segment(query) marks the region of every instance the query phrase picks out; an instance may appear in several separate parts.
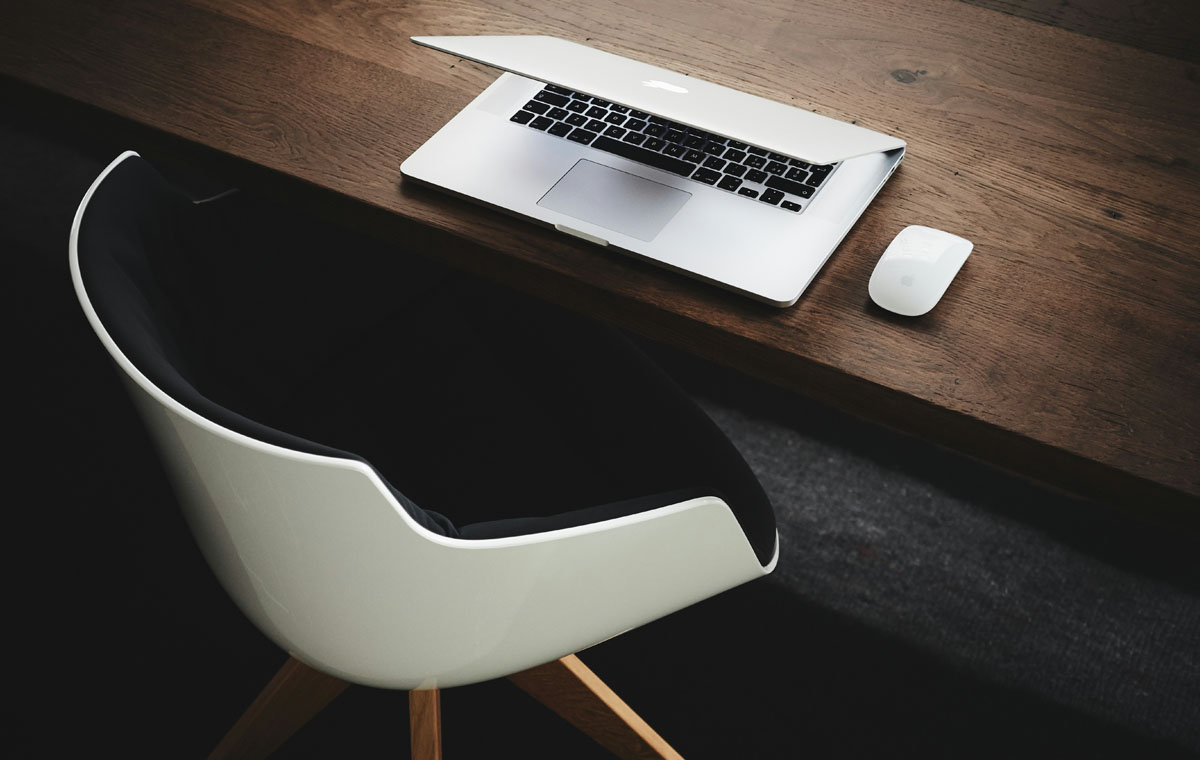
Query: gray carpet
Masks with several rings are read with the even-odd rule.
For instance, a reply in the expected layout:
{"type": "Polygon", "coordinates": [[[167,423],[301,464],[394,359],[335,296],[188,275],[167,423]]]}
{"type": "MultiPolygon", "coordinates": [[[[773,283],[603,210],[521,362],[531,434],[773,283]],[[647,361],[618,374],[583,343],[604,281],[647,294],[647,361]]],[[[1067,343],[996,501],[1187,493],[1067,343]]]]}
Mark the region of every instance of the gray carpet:
{"type": "MultiPolygon", "coordinates": [[[[1200,579],[1194,541],[1140,523],[1124,512],[1066,497],[661,346],[648,345],[740,446],[777,505],[783,554],[776,573],[588,650],[581,656],[689,758],[900,757],[1200,757],[1200,579]]],[[[49,125],[9,113],[0,124],[0,234],[9,267],[0,284],[13,380],[7,419],[19,452],[5,469],[10,485],[4,548],[12,702],[0,729],[0,752],[10,757],[73,757],[115,749],[124,757],[199,757],[218,739],[284,658],[235,611],[204,568],[120,385],[78,311],[66,272],[65,236],[75,204],[95,172],[128,143],[96,141],[85,123],[49,125]]],[[[502,681],[447,691],[443,702],[447,757],[604,757],[594,745],[502,681]]],[[[279,751],[280,758],[402,756],[407,742],[403,695],[355,687],[279,751]]]]}
{"type": "Polygon", "coordinates": [[[718,395],[711,382],[694,384],[708,412],[738,444],[776,504],[784,553],[771,581],[799,597],[902,640],[980,678],[1194,749],[1200,748],[1200,601],[1195,545],[1131,525],[1108,508],[1050,492],[961,457],[857,422],[727,372],[718,395]]]}

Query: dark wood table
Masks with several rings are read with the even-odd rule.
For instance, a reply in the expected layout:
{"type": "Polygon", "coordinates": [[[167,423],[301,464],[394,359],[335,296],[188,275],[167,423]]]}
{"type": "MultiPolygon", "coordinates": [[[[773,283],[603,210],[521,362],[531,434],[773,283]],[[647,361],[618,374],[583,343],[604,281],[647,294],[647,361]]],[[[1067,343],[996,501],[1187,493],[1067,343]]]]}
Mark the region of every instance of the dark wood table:
{"type": "Polygon", "coordinates": [[[13,92],[52,100],[143,129],[147,139],[274,179],[284,194],[386,235],[407,247],[1053,485],[1196,526],[1200,508],[1200,77],[1196,3],[1095,3],[1064,5],[1029,0],[938,0],[782,2],[778,0],[574,2],[453,0],[373,1],[216,0],[96,2],[41,0],[7,6],[0,29],[0,71],[13,92]],[[493,79],[498,72],[415,46],[410,34],[554,34],[900,136],[909,143],[907,159],[796,306],[780,311],[402,181],[399,163],[493,79]],[[916,222],[972,238],[976,250],[937,309],[918,320],[891,316],[868,301],[867,278],[891,236],[916,222]]]}

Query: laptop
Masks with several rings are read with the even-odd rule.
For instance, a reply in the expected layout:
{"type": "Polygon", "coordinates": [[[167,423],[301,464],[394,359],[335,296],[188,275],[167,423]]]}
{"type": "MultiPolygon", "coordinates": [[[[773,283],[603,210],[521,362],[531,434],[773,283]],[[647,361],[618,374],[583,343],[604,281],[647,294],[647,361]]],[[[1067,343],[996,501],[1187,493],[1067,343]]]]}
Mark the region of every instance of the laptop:
{"type": "Polygon", "coordinates": [[[794,304],[898,165],[906,151],[903,140],[709,82],[554,37],[538,36],[436,36],[411,38],[422,46],[501,69],[504,73],[401,164],[404,177],[521,216],[596,245],[628,254],[775,306],[794,304]]]}

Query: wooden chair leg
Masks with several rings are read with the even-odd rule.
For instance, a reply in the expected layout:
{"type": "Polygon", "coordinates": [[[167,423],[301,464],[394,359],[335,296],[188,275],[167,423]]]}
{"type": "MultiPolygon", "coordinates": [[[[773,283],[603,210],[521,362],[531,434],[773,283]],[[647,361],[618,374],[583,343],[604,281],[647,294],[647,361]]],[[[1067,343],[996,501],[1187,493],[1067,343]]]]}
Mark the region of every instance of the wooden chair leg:
{"type": "Polygon", "coordinates": [[[345,690],[349,684],[345,681],[318,671],[289,656],[287,661],[209,756],[210,760],[265,758],[345,690]]]}
{"type": "Polygon", "coordinates": [[[559,660],[509,676],[510,681],[568,721],[619,757],[631,760],[654,759],[682,760],[681,756],[599,678],[573,654],[559,660]]]}
{"type": "Polygon", "coordinates": [[[440,713],[440,691],[436,689],[409,691],[409,698],[411,739],[411,760],[441,760],[442,752],[441,718],[440,713]]]}

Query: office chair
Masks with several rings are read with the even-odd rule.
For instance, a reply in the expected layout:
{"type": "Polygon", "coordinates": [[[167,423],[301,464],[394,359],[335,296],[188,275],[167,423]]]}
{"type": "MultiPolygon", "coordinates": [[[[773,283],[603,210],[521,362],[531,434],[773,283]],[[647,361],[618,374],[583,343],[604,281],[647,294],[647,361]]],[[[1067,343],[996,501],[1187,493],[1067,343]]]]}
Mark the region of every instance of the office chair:
{"type": "Polygon", "coordinates": [[[168,472],[191,532],[215,576],[244,614],[291,657],[213,752],[213,757],[267,756],[351,683],[409,691],[413,757],[441,756],[439,689],[506,677],[621,757],[677,757],[677,753],[577,659],[574,653],[774,570],[779,543],[770,504],[734,447],[693,402],[619,332],[481,284],[432,286],[381,333],[353,331],[362,354],[385,360],[370,366],[336,354],[307,382],[291,366],[254,401],[251,357],[270,354],[272,340],[256,335],[241,354],[205,333],[224,318],[236,328],[253,322],[214,315],[222,299],[190,290],[234,276],[215,263],[267,254],[261,245],[247,248],[203,206],[193,202],[134,152],[125,152],[98,175],[78,206],[70,236],[70,264],[75,290],[86,317],[118,368],[168,472]],[[346,410],[372,382],[382,390],[356,418],[346,410]],[[456,334],[424,335],[458,319],[470,323],[456,334]],[[291,392],[287,405],[268,402],[307,383],[309,394],[291,392]]]}

